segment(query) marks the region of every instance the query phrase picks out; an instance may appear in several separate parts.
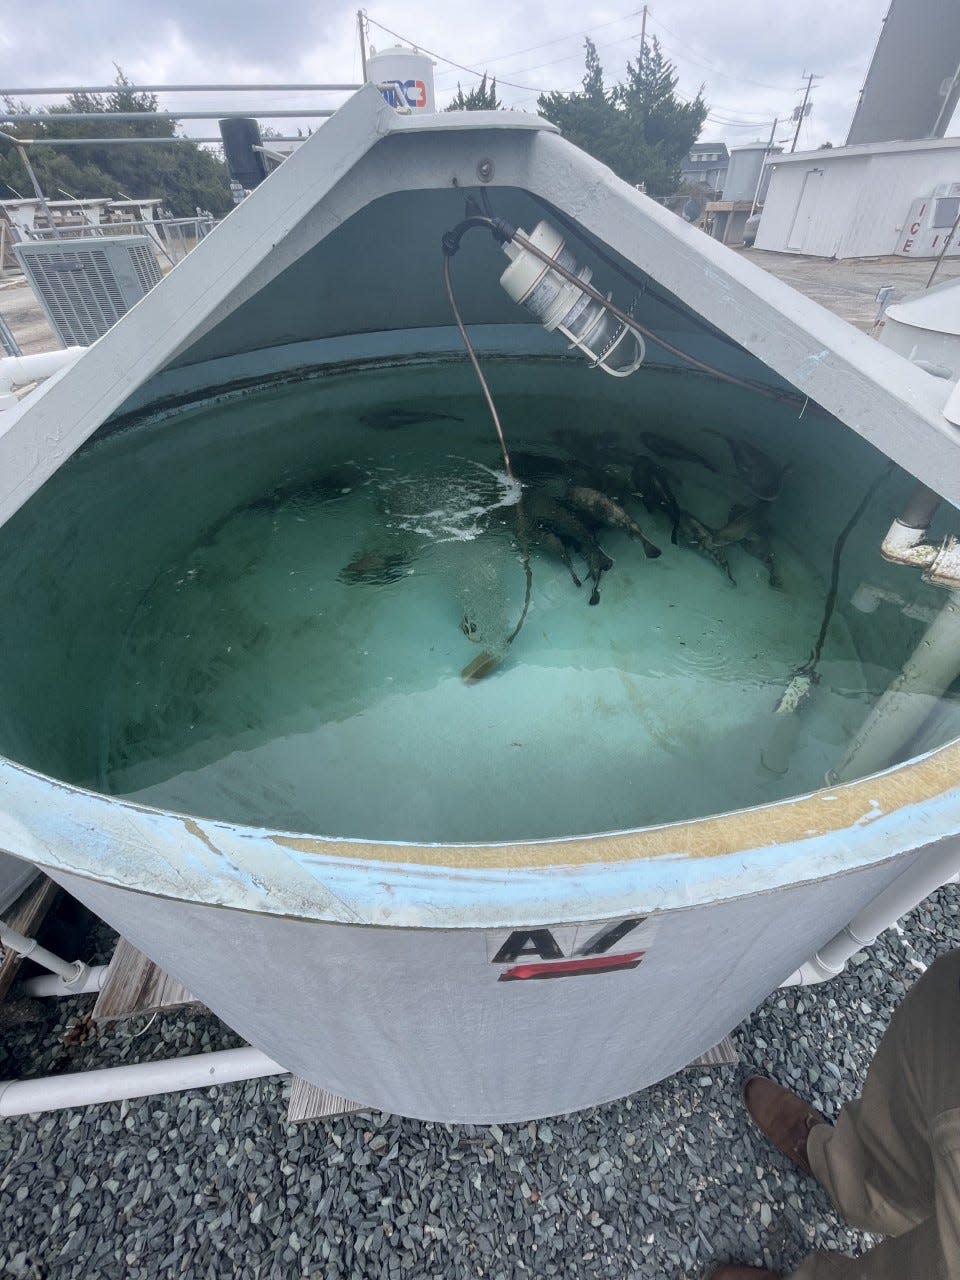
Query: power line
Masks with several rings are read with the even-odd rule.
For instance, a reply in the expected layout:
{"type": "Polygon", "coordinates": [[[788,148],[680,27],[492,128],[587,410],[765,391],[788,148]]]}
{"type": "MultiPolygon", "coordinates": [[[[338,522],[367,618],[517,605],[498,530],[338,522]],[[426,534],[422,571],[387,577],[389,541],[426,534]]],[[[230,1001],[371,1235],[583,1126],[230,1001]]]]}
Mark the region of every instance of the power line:
{"type": "MultiPolygon", "coordinates": [[[[475,69],[459,63],[425,47],[420,43],[388,27],[367,15],[367,21],[381,30],[399,40],[419,49],[430,56],[457,68],[480,79],[486,74],[475,69]]],[[[543,91],[534,86],[519,84],[511,81],[498,78],[498,84],[531,92],[538,93],[543,91]]]]}
{"type": "MultiPolygon", "coordinates": [[[[743,76],[732,76],[718,67],[714,64],[702,61],[698,62],[694,59],[689,59],[708,70],[712,70],[723,77],[736,82],[752,84],[756,86],[774,90],[778,92],[783,92],[782,86],[775,86],[743,76]]],[[[699,54],[698,50],[689,45],[680,37],[663,23],[659,18],[653,17],[652,20],[664,31],[679,43],[681,47],[691,51],[695,54],[699,54]]]]}
{"type": "MultiPolygon", "coordinates": [[[[571,39],[589,37],[592,31],[598,31],[640,15],[641,10],[634,10],[629,13],[605,23],[595,26],[589,31],[574,32],[545,42],[516,51],[487,58],[477,59],[485,64],[504,60],[511,57],[518,56],[571,39]]],[[[509,74],[517,74],[516,71],[509,74]]]]}

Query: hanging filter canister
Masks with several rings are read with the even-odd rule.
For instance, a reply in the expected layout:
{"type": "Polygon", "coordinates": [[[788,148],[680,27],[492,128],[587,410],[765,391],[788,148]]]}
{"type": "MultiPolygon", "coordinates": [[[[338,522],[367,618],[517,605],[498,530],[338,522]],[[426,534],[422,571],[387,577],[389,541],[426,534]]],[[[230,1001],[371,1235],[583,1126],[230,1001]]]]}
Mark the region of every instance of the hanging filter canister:
{"type": "MultiPolygon", "coordinates": [[[[641,334],[620,320],[601,304],[513,239],[502,245],[510,261],[499,282],[514,301],[524,306],[550,331],[559,331],[590,358],[593,365],[614,376],[624,377],[638,369],[645,356],[645,345],[641,334]]],[[[592,273],[589,267],[580,267],[557,230],[543,219],[526,239],[585,284],[590,284],[592,273]]]]}

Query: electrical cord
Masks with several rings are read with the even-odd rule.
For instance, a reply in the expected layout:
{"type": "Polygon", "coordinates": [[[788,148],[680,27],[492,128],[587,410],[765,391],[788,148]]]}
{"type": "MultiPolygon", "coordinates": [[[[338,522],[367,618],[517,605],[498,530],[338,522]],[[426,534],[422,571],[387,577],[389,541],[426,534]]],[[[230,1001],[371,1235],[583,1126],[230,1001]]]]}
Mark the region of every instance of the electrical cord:
{"type": "Polygon", "coordinates": [[[795,674],[814,677],[820,661],[827,633],[835,607],[838,589],[841,558],[845,544],[850,534],[859,522],[879,487],[893,471],[895,464],[891,461],[881,471],[870,484],[857,507],[837,538],[833,552],[830,583],[819,633],[810,658],[795,674]]]}
{"type": "MultiPolygon", "coordinates": [[[[448,250],[446,234],[444,238],[443,273],[445,289],[458,330],[479,383],[492,419],[500,446],[506,472],[509,478],[516,482],[505,437],[495,402],[462,319],[453,289],[450,268],[450,258],[459,246],[459,236],[454,247],[448,250]]],[[[505,647],[511,645],[520,632],[528,612],[532,593],[532,572],[522,492],[517,507],[517,537],[525,578],[524,600],[518,621],[505,642],[505,647]]],[[[483,677],[498,664],[499,659],[485,652],[463,670],[463,678],[471,681],[483,677]]],[[[480,215],[464,221],[472,225],[483,225],[493,220],[480,215]]],[[[469,228],[462,223],[461,235],[469,228]]]]}

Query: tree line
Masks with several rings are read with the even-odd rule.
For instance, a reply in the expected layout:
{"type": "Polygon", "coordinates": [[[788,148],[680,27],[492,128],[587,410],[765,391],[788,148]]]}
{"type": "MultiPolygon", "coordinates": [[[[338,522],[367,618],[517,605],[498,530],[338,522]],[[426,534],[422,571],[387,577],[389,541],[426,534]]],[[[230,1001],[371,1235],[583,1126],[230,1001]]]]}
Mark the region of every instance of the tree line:
{"type": "MultiPolygon", "coordinates": [[[[187,140],[176,144],[52,146],[26,148],[44,194],[52,200],[67,192],[68,198],[160,198],[168,212],[177,216],[194,216],[197,206],[222,217],[233,205],[226,166],[218,156],[187,140]]],[[[30,112],[33,119],[15,130],[21,139],[43,138],[176,137],[177,122],[157,118],[157,96],[137,91],[118,67],[115,90],[107,95],[80,93],[70,95],[65,105],[30,112]],[[102,114],[105,119],[83,122],[57,120],[58,115],[78,112],[102,114]],[[116,120],[115,113],[137,113],[143,119],[116,120]]],[[[18,153],[12,146],[0,142],[0,198],[33,197],[33,189],[18,153]]],[[[31,110],[24,104],[5,99],[6,111],[22,113],[31,110]]]]}
{"type": "MultiPolygon", "coordinates": [[[[663,54],[655,36],[643,44],[636,61],[627,63],[626,78],[609,88],[604,85],[603,71],[594,42],[586,38],[585,72],[580,89],[569,93],[551,92],[538,96],[538,113],[555,124],[569,140],[611,168],[620,177],[633,185],[643,184],[652,195],[668,195],[676,190],[680,182],[680,163],[698,137],[708,113],[702,86],[694,100],[684,101],[676,92],[678,78],[675,67],[663,54]]],[[[494,77],[489,83],[485,73],[478,85],[464,95],[461,85],[447,110],[488,110],[501,108],[494,77]]]]}

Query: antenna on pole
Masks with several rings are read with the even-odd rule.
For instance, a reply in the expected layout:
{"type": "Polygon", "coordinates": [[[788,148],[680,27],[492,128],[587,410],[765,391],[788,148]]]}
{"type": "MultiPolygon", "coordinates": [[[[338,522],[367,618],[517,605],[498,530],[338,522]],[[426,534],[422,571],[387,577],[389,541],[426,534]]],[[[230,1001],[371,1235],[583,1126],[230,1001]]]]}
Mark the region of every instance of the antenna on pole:
{"type": "Polygon", "coordinates": [[[357,21],[361,61],[362,80],[365,84],[368,78],[367,69],[366,34],[366,14],[362,8],[357,11],[357,21]]]}
{"type": "Polygon", "coordinates": [[[796,120],[797,126],[790,150],[792,154],[796,149],[802,122],[810,112],[812,105],[809,101],[813,81],[822,79],[822,76],[804,73],[806,80],[806,87],[803,102],[800,107],[794,109],[792,118],[796,120]]]}

